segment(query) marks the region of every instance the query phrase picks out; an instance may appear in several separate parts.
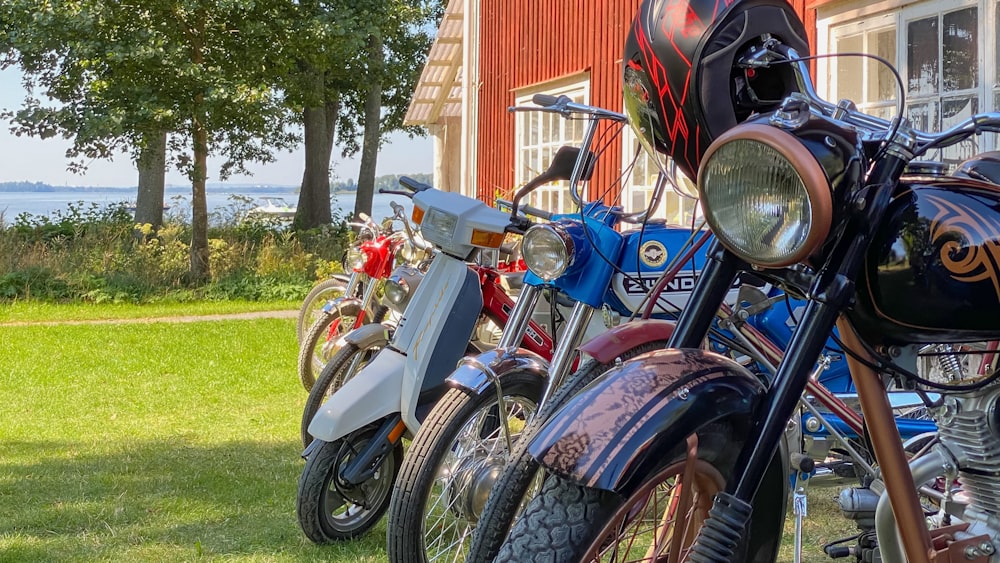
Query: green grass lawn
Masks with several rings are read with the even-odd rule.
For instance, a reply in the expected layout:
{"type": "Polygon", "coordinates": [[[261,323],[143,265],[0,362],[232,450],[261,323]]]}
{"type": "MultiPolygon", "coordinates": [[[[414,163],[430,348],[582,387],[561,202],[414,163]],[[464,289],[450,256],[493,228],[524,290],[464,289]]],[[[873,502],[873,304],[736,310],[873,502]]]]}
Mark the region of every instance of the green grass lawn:
{"type": "Polygon", "coordinates": [[[385,561],[385,525],[360,541],[333,546],[314,546],[299,531],[294,508],[297,480],[302,468],[298,427],[305,396],[295,372],[296,344],[293,320],[267,319],[248,321],[98,325],[0,327],[0,561],[85,560],[142,561],[224,560],[229,561],[385,561]]]}
{"type": "MultiPolygon", "coordinates": [[[[297,349],[293,318],[185,323],[146,323],[44,326],[0,326],[0,561],[181,561],[196,560],[255,561],[385,561],[385,520],[362,540],[330,546],[311,545],[298,528],[294,510],[297,481],[303,466],[298,426],[305,397],[295,371],[297,349]]],[[[132,306],[17,306],[0,312],[0,321],[130,318],[246,311],[234,305],[207,304],[163,309],[132,306]]],[[[812,490],[805,542],[811,551],[804,561],[825,561],[817,546],[853,532],[832,505],[833,489],[812,490]]],[[[787,525],[781,561],[791,561],[792,526],[787,525]]],[[[295,308],[286,303],[271,308],[295,308]]]]}

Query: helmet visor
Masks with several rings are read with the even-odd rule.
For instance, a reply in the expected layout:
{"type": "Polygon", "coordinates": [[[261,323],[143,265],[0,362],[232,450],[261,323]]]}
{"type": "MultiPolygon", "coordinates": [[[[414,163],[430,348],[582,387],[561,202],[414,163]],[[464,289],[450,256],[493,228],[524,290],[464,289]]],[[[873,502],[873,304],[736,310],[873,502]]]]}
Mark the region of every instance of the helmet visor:
{"type": "Polygon", "coordinates": [[[630,125],[642,147],[671,185],[675,192],[684,197],[697,198],[697,191],[693,184],[671,163],[666,155],[669,145],[665,142],[664,133],[660,118],[655,108],[653,98],[649,95],[645,73],[638,65],[627,64],[623,76],[623,87],[624,109],[630,125]]]}

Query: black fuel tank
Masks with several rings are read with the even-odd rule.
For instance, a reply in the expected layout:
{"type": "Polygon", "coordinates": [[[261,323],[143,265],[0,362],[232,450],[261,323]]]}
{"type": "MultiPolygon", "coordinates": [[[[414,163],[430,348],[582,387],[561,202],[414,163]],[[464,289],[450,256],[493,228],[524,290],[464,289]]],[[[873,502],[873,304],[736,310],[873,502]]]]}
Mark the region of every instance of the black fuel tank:
{"type": "Polygon", "coordinates": [[[928,177],[901,184],[866,258],[864,270],[858,283],[857,301],[849,316],[865,337],[874,341],[905,342],[954,342],[1000,338],[1000,186],[970,178],[928,177]]]}

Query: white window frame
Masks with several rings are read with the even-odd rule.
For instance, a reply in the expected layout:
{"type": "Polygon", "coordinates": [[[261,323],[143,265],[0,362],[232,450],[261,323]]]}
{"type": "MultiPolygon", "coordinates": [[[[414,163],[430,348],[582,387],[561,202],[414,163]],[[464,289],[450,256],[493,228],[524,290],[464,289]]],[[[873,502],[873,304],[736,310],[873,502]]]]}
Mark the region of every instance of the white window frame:
{"type": "MultiPolygon", "coordinates": [[[[622,191],[620,201],[627,212],[635,212],[645,210],[648,206],[659,172],[659,168],[650,156],[640,149],[639,141],[631,127],[625,126],[622,138],[622,191]],[[631,165],[635,159],[635,167],[631,165]]],[[[653,212],[651,218],[665,219],[669,224],[690,226],[699,209],[697,200],[681,196],[669,188],[663,194],[660,204],[653,212]]]]}
{"type": "MultiPolygon", "coordinates": [[[[978,112],[1000,111],[1000,77],[998,73],[998,43],[996,19],[1000,0],[924,0],[920,1],[890,0],[871,2],[856,0],[855,2],[835,4],[831,7],[820,7],[817,19],[817,51],[822,54],[830,53],[839,30],[872,31],[893,21],[896,29],[896,66],[906,86],[907,45],[906,40],[907,22],[934,14],[950,12],[970,7],[977,7],[978,27],[978,57],[979,65],[978,84],[975,90],[979,99],[978,112]]],[[[830,59],[820,58],[817,63],[817,90],[825,97],[835,102],[836,76],[831,72],[835,63],[830,59]]],[[[980,137],[976,151],[994,150],[998,144],[996,135],[986,135],[980,137]]],[[[945,96],[939,91],[938,100],[945,96]]],[[[908,96],[907,105],[913,101],[908,96]]]]}
{"type": "MultiPolygon", "coordinates": [[[[515,182],[517,187],[522,186],[545,169],[558,148],[564,145],[580,146],[587,121],[583,120],[570,121],[557,114],[541,112],[517,112],[515,124],[515,182]],[[526,144],[525,139],[531,135],[526,130],[533,123],[538,123],[538,133],[540,137],[549,136],[547,140],[531,139],[526,144]],[[556,126],[556,135],[552,137],[551,124],[556,126]],[[528,160],[535,164],[529,167],[528,160]],[[578,130],[579,137],[573,134],[578,130]]],[[[514,103],[519,106],[533,106],[532,97],[536,94],[565,95],[583,104],[590,104],[590,81],[589,72],[517,90],[514,103]]],[[[567,180],[544,185],[533,191],[528,197],[527,204],[556,213],[566,213],[575,211],[567,180]]],[[[586,186],[580,186],[585,195],[586,186]]]]}

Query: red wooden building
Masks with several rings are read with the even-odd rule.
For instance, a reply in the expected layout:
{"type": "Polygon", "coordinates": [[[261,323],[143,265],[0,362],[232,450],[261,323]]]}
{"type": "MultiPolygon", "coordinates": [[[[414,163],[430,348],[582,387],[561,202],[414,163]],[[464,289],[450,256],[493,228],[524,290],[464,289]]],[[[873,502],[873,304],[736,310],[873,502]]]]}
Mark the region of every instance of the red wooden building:
{"type": "MultiPolygon", "coordinates": [[[[625,35],[640,0],[451,0],[409,111],[408,122],[427,126],[436,140],[436,183],[443,188],[474,195],[486,201],[509,192],[543,169],[556,148],[581,140],[583,126],[546,113],[508,113],[507,107],[528,103],[534,93],[564,94],[586,103],[620,111],[622,107],[620,66],[625,35]]],[[[820,53],[853,50],[875,52],[896,63],[909,87],[907,112],[922,128],[937,129],[970,111],[983,111],[1000,105],[1000,65],[997,42],[998,0],[790,0],[805,23],[813,50],[820,53]],[[949,68],[944,62],[958,59],[962,68],[949,68]]],[[[849,97],[874,112],[891,111],[896,83],[888,84],[885,71],[865,59],[845,58],[819,62],[815,76],[819,92],[832,100],[849,97]]],[[[600,156],[590,190],[609,190],[627,205],[642,205],[655,177],[641,158],[627,178],[622,177],[635,153],[635,140],[627,130],[600,156]]],[[[553,187],[536,194],[534,203],[550,210],[568,204],[562,187],[553,187]]],[[[691,205],[672,199],[660,214],[679,221],[691,205]]]]}

